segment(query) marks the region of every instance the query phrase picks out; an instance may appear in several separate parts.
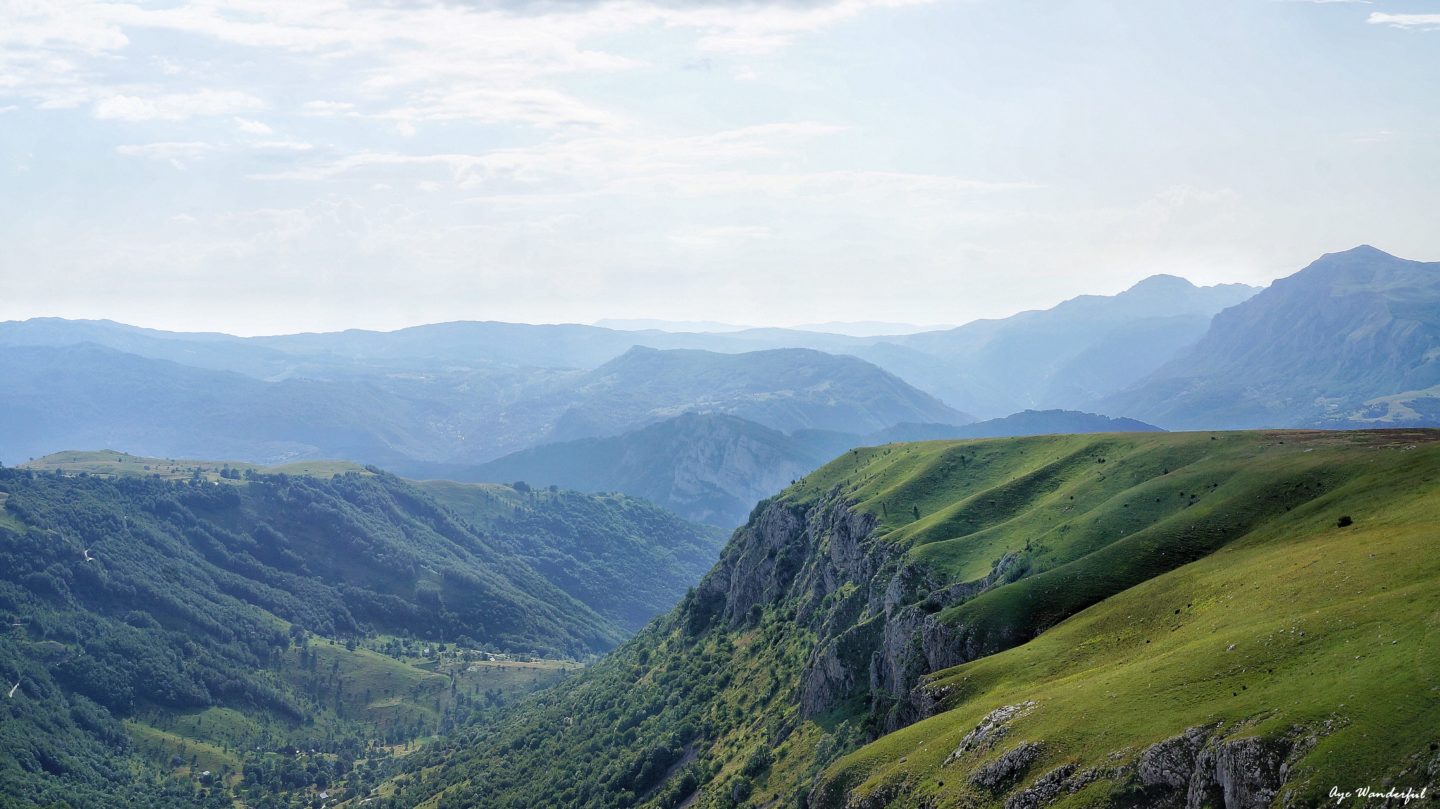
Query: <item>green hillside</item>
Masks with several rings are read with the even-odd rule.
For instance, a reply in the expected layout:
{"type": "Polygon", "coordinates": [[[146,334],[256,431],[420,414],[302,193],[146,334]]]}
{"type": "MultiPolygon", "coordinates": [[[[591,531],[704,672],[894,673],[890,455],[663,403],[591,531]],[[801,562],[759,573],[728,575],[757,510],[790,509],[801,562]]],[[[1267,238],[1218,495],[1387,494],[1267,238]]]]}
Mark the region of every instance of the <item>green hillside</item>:
{"type": "Polygon", "coordinates": [[[625,631],[566,594],[518,557],[403,480],[378,472],[316,477],[265,474],[211,480],[203,469],[179,480],[141,476],[0,470],[0,676],[9,694],[0,705],[0,806],[231,806],[233,797],[263,807],[308,805],[318,791],[355,792],[372,783],[417,743],[478,718],[518,695],[567,675],[576,665],[552,658],[588,656],[611,647],[625,631]]]}
{"type": "Polygon", "coordinates": [[[699,580],[715,561],[727,535],[719,528],[688,522],[647,501],[620,494],[586,494],[560,489],[534,488],[517,481],[520,490],[508,485],[454,483],[449,481],[421,481],[414,485],[484,532],[492,543],[521,559],[557,587],[628,631],[636,631],[679,601],[688,587],[699,580]]]}
{"type": "Polygon", "coordinates": [[[20,464],[20,468],[41,472],[86,473],[97,475],[148,477],[170,480],[187,480],[198,477],[208,481],[239,480],[244,473],[285,474],[322,478],[351,473],[362,475],[374,474],[359,464],[343,461],[301,461],[271,466],[264,466],[242,462],[152,458],[111,450],[92,451],[60,451],[20,464]]]}
{"type": "Polygon", "coordinates": [[[726,548],[717,567],[674,612],[564,688],[534,696],[500,725],[473,728],[407,762],[408,774],[386,806],[726,807],[741,806],[901,807],[1186,805],[1243,806],[1320,804],[1331,785],[1425,787],[1440,766],[1440,654],[1440,562],[1440,432],[1287,432],[1091,435],[894,445],[851,451],[759,508],[726,548]]]}

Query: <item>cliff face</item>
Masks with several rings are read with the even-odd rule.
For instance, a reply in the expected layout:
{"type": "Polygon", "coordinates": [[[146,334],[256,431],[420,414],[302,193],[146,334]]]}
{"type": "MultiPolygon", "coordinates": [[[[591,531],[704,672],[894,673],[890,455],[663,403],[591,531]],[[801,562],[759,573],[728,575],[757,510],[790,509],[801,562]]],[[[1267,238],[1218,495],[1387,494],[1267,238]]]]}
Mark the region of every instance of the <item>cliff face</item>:
{"type": "Polygon", "coordinates": [[[1006,553],[988,576],[973,582],[946,583],[938,573],[904,561],[902,548],[879,537],[875,516],[855,509],[838,488],[805,507],[784,501],[767,501],[758,506],[747,525],[735,534],[717,565],[698,587],[688,617],[693,631],[720,623],[734,629],[745,626],[759,610],[780,605],[794,610],[796,628],[813,636],[813,647],[802,673],[799,702],[802,718],[817,718],[858,695],[866,699],[875,728],[888,732],[928,716],[935,703],[919,685],[923,675],[977,658],[983,652],[963,630],[940,622],[939,611],[963,602],[995,586],[1019,556],[1006,553]]]}

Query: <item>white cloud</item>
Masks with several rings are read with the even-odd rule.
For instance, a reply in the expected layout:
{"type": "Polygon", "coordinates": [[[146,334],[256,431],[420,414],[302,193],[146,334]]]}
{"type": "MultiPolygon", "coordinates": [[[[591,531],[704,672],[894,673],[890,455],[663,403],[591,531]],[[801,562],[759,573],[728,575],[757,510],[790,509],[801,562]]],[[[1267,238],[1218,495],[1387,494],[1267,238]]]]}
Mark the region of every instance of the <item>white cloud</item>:
{"type": "Polygon", "coordinates": [[[672,244],[687,249],[707,249],[730,246],[742,242],[768,238],[773,235],[773,230],[766,226],[732,226],[715,226],[692,228],[671,234],[668,239],[672,244]]]}
{"type": "Polygon", "coordinates": [[[177,169],[183,169],[194,161],[207,157],[218,151],[222,148],[209,142],[190,141],[186,142],[160,142],[144,144],[131,144],[116,146],[116,152],[122,156],[154,160],[165,162],[177,169]]]}
{"type": "Polygon", "coordinates": [[[270,135],[274,133],[274,129],[268,125],[262,122],[236,116],[233,120],[239,130],[244,134],[260,136],[270,135]]]}
{"type": "Polygon", "coordinates": [[[298,83],[344,65],[344,96],[304,103],[306,114],[372,116],[417,126],[425,122],[467,120],[548,128],[614,129],[628,123],[623,115],[588,103],[556,84],[562,78],[644,68],[643,61],[595,45],[617,35],[657,29],[691,35],[699,51],[753,55],[773,53],[799,37],[854,18],[870,9],[911,5],[933,0],[823,0],[801,3],[676,4],[653,0],[640,0],[510,7],[473,4],[370,4],[340,0],[197,0],[174,6],[80,0],[46,3],[0,0],[0,91],[9,84],[48,108],[94,104],[98,118],[121,120],[169,120],[258,109],[260,97],[272,102],[278,88],[255,84],[241,92],[204,87],[215,79],[204,70],[184,68],[167,52],[145,59],[153,75],[149,84],[107,82],[108,68],[133,50],[133,38],[157,31],[189,39],[188,44],[275,61],[282,57],[294,59],[298,83]]]}
{"type": "Polygon", "coordinates": [[[236,112],[263,108],[264,103],[255,96],[244,92],[203,90],[193,93],[168,94],[146,97],[131,95],[113,95],[100,99],[94,104],[94,117],[104,120],[143,121],[177,121],[195,117],[227,115],[236,112]]]}
{"type": "Polygon", "coordinates": [[[1402,13],[1398,14],[1378,12],[1372,12],[1366,21],[1371,24],[1381,24],[1399,28],[1429,30],[1440,30],[1440,14],[1430,13],[1402,13]]]}
{"type": "Polygon", "coordinates": [[[306,115],[327,116],[338,116],[354,113],[355,107],[354,103],[331,101],[310,101],[302,105],[302,110],[306,115]]]}

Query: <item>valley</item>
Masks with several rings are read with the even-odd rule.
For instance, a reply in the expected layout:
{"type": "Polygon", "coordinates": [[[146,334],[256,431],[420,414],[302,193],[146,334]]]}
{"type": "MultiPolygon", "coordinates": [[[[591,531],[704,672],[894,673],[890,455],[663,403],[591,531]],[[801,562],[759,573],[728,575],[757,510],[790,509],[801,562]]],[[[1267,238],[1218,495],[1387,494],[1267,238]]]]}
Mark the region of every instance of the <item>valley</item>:
{"type": "Polygon", "coordinates": [[[280,472],[233,463],[157,459],[112,452],[66,452],[40,459],[29,469],[0,471],[0,555],[1,668],[14,684],[0,729],[4,799],[21,805],[118,801],[147,806],[303,806],[319,795],[364,795],[405,756],[452,730],[485,721],[521,695],[572,676],[677,597],[713,560],[721,536],[635,500],[495,486],[412,484],[377,470],[342,464],[299,464],[280,472]],[[644,588],[614,583],[672,568],[677,572],[644,588]],[[465,515],[426,494],[427,486],[465,515]]]}

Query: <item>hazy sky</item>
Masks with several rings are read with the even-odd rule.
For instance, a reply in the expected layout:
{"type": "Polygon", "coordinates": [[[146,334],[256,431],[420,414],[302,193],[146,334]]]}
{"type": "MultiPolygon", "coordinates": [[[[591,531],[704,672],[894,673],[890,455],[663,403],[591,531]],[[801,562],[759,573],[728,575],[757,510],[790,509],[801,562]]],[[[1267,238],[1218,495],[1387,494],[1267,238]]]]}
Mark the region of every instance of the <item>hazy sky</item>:
{"type": "Polygon", "coordinates": [[[1267,282],[1322,254],[1365,242],[1413,259],[1440,258],[1440,0],[1244,0],[865,0],[427,3],[326,0],[207,0],[191,3],[0,0],[0,320],[35,316],[104,317],[156,327],[259,333],[476,319],[546,322],[649,317],[777,324],[856,319],[953,323],[1047,305],[1082,292],[1113,293],[1156,271],[1201,281],[1267,282]]]}

